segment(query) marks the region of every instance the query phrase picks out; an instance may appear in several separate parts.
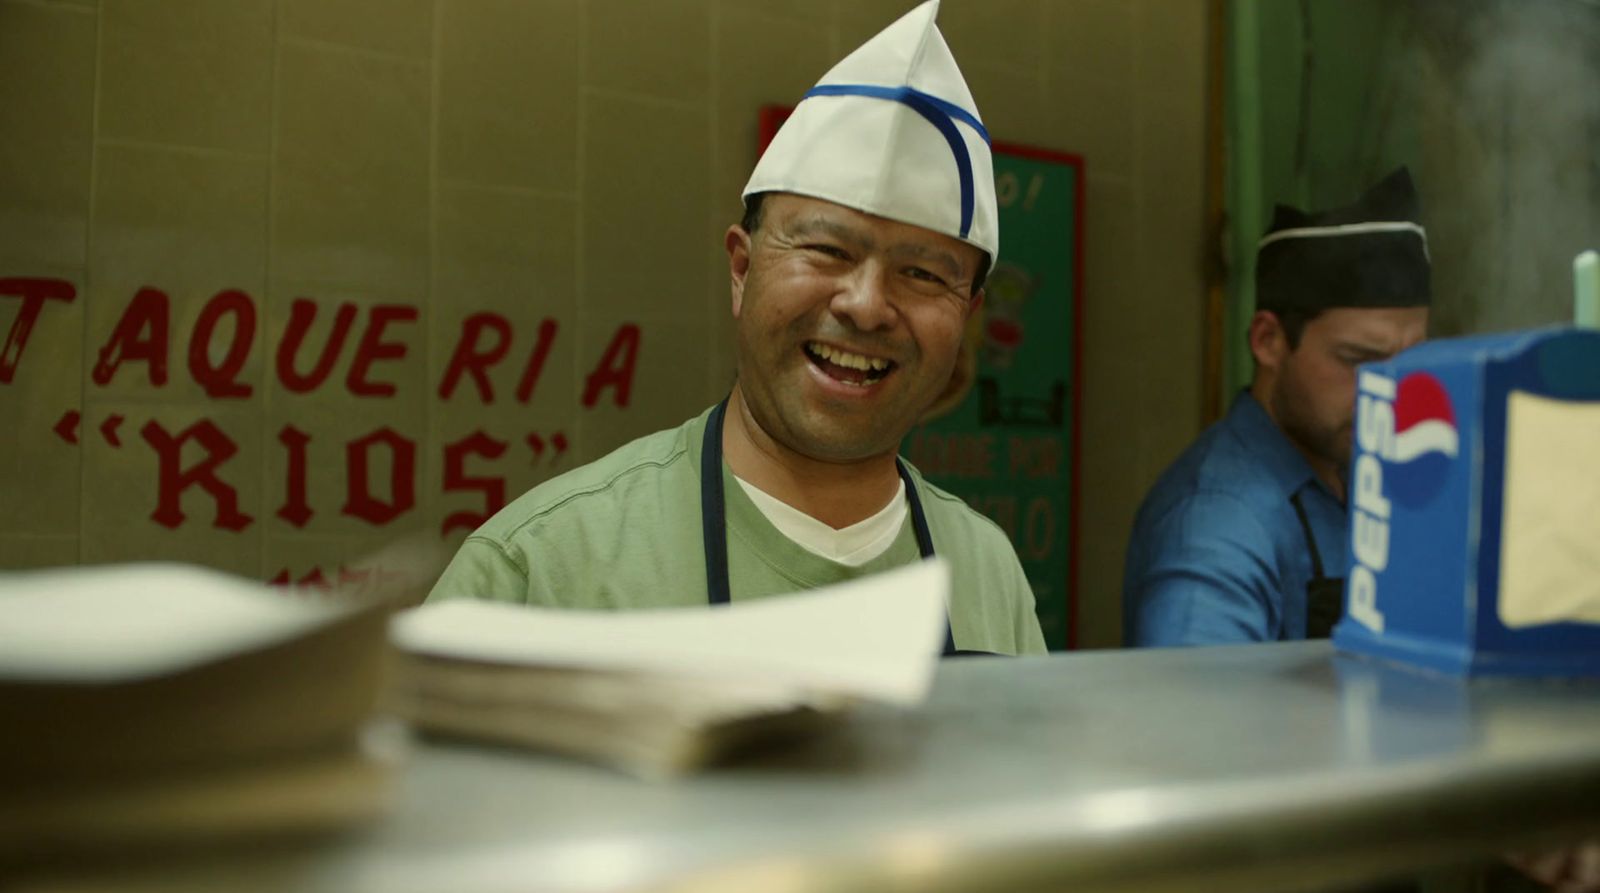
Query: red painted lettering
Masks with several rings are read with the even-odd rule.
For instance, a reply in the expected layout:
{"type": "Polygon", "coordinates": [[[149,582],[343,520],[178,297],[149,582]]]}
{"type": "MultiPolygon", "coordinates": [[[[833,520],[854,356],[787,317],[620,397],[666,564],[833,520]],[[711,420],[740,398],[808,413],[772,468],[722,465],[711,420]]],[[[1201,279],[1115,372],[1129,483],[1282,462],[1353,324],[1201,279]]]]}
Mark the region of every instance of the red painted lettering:
{"type": "Polygon", "coordinates": [[[493,386],[485,370],[502,360],[510,348],[512,328],[510,322],[498,314],[486,312],[467,317],[463,322],[462,332],[438,389],[439,398],[450,399],[465,371],[471,374],[482,402],[488,405],[494,401],[493,386]],[[497,340],[492,347],[483,350],[478,347],[479,336],[486,330],[492,330],[497,340]]]}
{"type": "Polygon", "coordinates": [[[1031,560],[1042,561],[1049,557],[1055,538],[1055,523],[1054,508],[1049,498],[1042,496],[1035,496],[1028,505],[1025,523],[1026,541],[1021,551],[1031,560]]]}
{"type": "Polygon", "coordinates": [[[101,386],[109,384],[123,362],[137,360],[146,362],[151,385],[164,386],[167,380],[168,340],[170,301],[166,294],[154,288],[146,287],[140,289],[123,313],[107,343],[99,349],[97,363],[92,372],[92,381],[101,386]]]}
{"type": "Polygon", "coordinates": [[[279,517],[297,528],[303,528],[314,514],[308,503],[307,492],[307,448],[310,441],[309,435],[290,425],[281,429],[277,438],[288,450],[288,460],[285,503],[275,512],[279,517]]]}
{"type": "Polygon", "coordinates": [[[239,510],[237,491],[217,476],[217,469],[237,452],[237,445],[210,420],[201,420],[173,437],[158,422],[150,421],[139,432],[157,453],[159,461],[158,506],[151,516],[159,524],[174,530],[186,520],[181,505],[182,492],[197,484],[215,500],[216,508],[213,527],[240,532],[254,520],[239,510]],[[182,449],[191,440],[197,441],[206,451],[205,459],[185,469],[182,463],[182,449]]]}
{"type": "Polygon", "coordinates": [[[558,327],[557,322],[549,317],[541,321],[537,340],[516,391],[516,397],[519,402],[526,404],[531,399],[551,349],[558,327]]]}
{"type": "Polygon", "coordinates": [[[397,393],[393,383],[369,381],[367,377],[371,364],[380,359],[401,359],[407,354],[407,345],[403,342],[387,342],[382,340],[385,329],[390,322],[415,321],[418,317],[418,308],[402,305],[378,305],[370,308],[368,322],[346,378],[347,389],[356,396],[389,397],[397,393]]]}
{"type": "Polygon", "coordinates": [[[636,364],[640,338],[640,328],[634,324],[624,324],[618,328],[595,370],[587,376],[582,402],[583,407],[593,407],[599,399],[600,392],[607,387],[615,388],[615,406],[627,407],[636,364]]]}
{"type": "Polygon", "coordinates": [[[330,585],[321,568],[317,566],[294,582],[297,587],[323,590],[329,589],[330,585]]]}
{"type": "Polygon", "coordinates": [[[1022,476],[1032,479],[1059,477],[1063,446],[1062,439],[1053,436],[1035,437],[1011,436],[1009,444],[1009,461],[1010,471],[1013,476],[1022,476]]]}
{"type": "Polygon", "coordinates": [[[455,527],[473,531],[505,505],[505,480],[500,477],[471,477],[466,474],[465,464],[468,456],[483,456],[491,459],[498,458],[506,451],[508,444],[494,439],[482,431],[476,431],[462,439],[445,447],[444,492],[480,492],[484,494],[484,512],[461,511],[450,514],[443,520],[442,533],[447,536],[455,527]]]}
{"type": "Polygon", "coordinates": [[[276,355],[276,367],[279,380],[288,391],[295,393],[306,393],[321,385],[329,375],[357,314],[357,308],[347,301],[338,306],[330,335],[310,374],[303,376],[296,371],[295,364],[301,346],[317,314],[317,305],[306,298],[296,298],[291,305],[290,319],[276,355]]]}
{"type": "Polygon", "coordinates": [[[341,510],[343,514],[362,519],[375,525],[385,525],[415,505],[415,443],[386,427],[346,445],[347,484],[347,500],[341,510]],[[390,453],[390,499],[385,503],[372,495],[369,478],[369,456],[372,446],[386,444],[390,453]]]}
{"type": "Polygon", "coordinates": [[[249,296],[241,290],[225,290],[217,294],[206,304],[197,320],[190,340],[188,361],[191,374],[211,398],[246,398],[252,393],[252,386],[236,380],[253,347],[256,327],[256,310],[249,296]],[[221,365],[213,366],[210,357],[210,346],[218,321],[229,312],[235,317],[232,339],[221,365]]]}
{"type": "Polygon", "coordinates": [[[952,478],[975,479],[991,479],[994,475],[994,436],[990,434],[945,434],[929,431],[919,431],[910,441],[908,457],[924,474],[952,478]]]}
{"type": "Polygon", "coordinates": [[[27,341],[46,301],[55,300],[69,303],[75,299],[76,293],[74,286],[65,280],[21,277],[0,278],[0,295],[18,297],[22,300],[21,308],[13,322],[4,345],[0,349],[0,383],[11,383],[27,341]]]}

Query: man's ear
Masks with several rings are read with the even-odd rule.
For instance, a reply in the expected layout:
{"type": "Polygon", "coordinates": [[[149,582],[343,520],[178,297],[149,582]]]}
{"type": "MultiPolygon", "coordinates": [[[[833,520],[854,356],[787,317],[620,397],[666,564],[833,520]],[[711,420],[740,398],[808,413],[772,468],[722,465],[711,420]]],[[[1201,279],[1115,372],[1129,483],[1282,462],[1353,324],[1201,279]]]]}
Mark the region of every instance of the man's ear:
{"type": "Polygon", "coordinates": [[[1252,317],[1248,332],[1249,347],[1259,367],[1271,370],[1275,370],[1281,366],[1290,352],[1287,335],[1277,314],[1269,310],[1259,310],[1252,317]]]}
{"type": "Polygon", "coordinates": [[[745,285],[750,265],[753,237],[738,224],[728,227],[725,236],[725,248],[728,254],[730,274],[731,303],[733,318],[738,319],[741,314],[745,285]]]}
{"type": "Polygon", "coordinates": [[[964,318],[970,319],[971,316],[980,310],[984,302],[986,295],[986,289],[980,288],[972,296],[967,303],[966,314],[964,318]]]}

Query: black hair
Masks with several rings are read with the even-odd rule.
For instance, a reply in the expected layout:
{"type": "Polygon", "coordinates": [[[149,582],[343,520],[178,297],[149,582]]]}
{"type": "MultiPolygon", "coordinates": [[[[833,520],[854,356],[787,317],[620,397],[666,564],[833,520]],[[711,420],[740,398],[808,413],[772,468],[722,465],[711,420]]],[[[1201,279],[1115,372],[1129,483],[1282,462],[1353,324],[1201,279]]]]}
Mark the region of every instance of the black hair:
{"type": "MultiPolygon", "coordinates": [[[[1257,308],[1271,312],[1277,318],[1284,333],[1291,352],[1297,349],[1302,339],[1305,326],[1322,314],[1323,309],[1311,310],[1265,307],[1257,308]]],[[[1255,359],[1252,351],[1252,367],[1259,367],[1259,361],[1255,359]]],[[[1245,343],[1249,344],[1249,333],[1247,329],[1245,343]]]]}
{"type": "Polygon", "coordinates": [[[759,227],[763,218],[763,209],[766,192],[758,192],[748,197],[744,202],[744,213],[740,225],[747,233],[753,235],[759,227]]]}
{"type": "Polygon", "coordinates": [[[1286,340],[1291,351],[1296,350],[1301,342],[1305,326],[1325,312],[1321,309],[1273,308],[1264,308],[1276,316],[1285,334],[1286,340]]]}

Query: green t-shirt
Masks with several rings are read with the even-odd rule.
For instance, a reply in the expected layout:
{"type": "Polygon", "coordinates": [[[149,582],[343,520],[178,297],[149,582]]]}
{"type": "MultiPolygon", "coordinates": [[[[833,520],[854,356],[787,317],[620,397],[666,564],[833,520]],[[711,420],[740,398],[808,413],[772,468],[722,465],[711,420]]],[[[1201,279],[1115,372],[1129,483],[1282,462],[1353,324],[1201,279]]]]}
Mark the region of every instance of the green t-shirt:
{"type": "MultiPolygon", "coordinates": [[[[468,537],[429,595],[428,601],[474,597],[553,607],[611,609],[704,605],[708,603],[700,514],[700,452],[709,410],[679,426],[635,440],[603,458],[542,483],[511,503],[468,537]]],[[[912,468],[936,552],[952,565],[951,624],[956,649],[1007,654],[1043,654],[1046,649],[1034,609],[1033,593],[1010,543],[998,527],[957,498],[929,484],[912,468]]],[[[792,592],[836,583],[920,560],[913,525],[907,519],[894,542],[882,555],[854,568],[807,551],[772,525],[723,466],[730,591],[735,600],[792,592]]]]}

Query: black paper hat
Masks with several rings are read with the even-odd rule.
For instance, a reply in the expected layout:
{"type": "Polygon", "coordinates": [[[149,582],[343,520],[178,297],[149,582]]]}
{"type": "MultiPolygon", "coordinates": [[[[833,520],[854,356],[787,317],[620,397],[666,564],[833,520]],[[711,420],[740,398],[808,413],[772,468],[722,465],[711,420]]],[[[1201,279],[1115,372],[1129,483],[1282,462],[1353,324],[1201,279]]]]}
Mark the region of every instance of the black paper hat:
{"type": "Polygon", "coordinates": [[[1259,244],[1256,266],[1256,303],[1259,310],[1315,312],[1336,307],[1376,308],[1426,306],[1431,302],[1430,264],[1426,232],[1419,222],[1418,199],[1408,170],[1401,166],[1347,207],[1310,213],[1278,204],[1271,226],[1259,244]]]}

